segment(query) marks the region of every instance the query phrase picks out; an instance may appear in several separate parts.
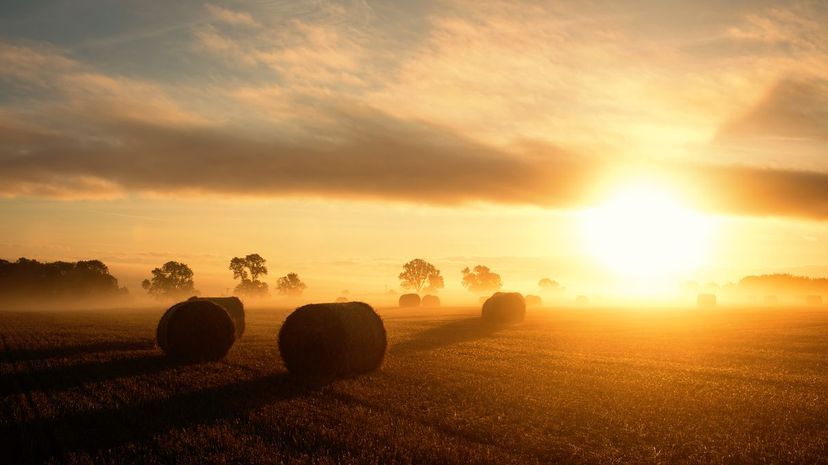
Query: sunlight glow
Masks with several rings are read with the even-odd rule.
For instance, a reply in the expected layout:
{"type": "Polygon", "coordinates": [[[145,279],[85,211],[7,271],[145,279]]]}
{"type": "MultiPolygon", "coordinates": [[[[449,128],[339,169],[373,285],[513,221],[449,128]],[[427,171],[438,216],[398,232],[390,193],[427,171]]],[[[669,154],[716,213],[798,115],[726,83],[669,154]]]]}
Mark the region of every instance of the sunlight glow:
{"type": "Polygon", "coordinates": [[[710,219],[686,208],[667,190],[649,183],[635,183],[619,189],[601,205],[585,211],[582,216],[582,232],[587,252],[608,269],[628,281],[641,281],[664,280],[695,271],[705,263],[712,224],[710,219]]]}

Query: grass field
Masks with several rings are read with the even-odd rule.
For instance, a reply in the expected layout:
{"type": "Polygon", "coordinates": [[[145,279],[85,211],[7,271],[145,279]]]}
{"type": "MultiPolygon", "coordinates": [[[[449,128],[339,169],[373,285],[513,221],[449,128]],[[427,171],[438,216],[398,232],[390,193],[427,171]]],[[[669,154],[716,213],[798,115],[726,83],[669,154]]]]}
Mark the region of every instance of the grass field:
{"type": "Polygon", "coordinates": [[[800,309],[760,310],[675,310],[634,312],[621,310],[533,310],[522,325],[496,330],[481,325],[476,308],[382,310],[391,343],[383,370],[314,390],[295,385],[283,370],[275,338],[287,310],[260,309],[249,312],[247,333],[223,362],[176,366],[164,360],[152,341],[161,310],[115,310],[107,312],[0,313],[1,358],[0,371],[0,440],[2,463],[58,462],[79,463],[486,463],[497,464],[576,463],[609,464],[828,463],[828,312],[800,309]]]}

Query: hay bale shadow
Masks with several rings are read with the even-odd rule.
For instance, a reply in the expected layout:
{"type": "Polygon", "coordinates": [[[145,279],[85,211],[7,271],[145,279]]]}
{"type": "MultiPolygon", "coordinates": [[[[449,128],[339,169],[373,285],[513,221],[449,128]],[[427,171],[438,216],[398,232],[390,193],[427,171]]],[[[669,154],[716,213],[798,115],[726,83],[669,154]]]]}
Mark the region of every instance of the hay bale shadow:
{"type": "Polygon", "coordinates": [[[47,391],[64,390],[92,382],[100,382],[118,378],[157,373],[167,369],[186,365],[186,363],[173,361],[156,352],[145,356],[118,359],[102,362],[91,362],[68,365],[52,368],[0,375],[0,395],[6,395],[31,392],[36,390],[47,391]]]}
{"type": "Polygon", "coordinates": [[[472,341],[492,336],[502,328],[495,325],[488,324],[478,317],[473,317],[453,321],[427,329],[415,335],[410,339],[398,344],[393,344],[389,350],[390,354],[399,354],[431,350],[460,343],[472,341]]]}
{"type": "Polygon", "coordinates": [[[76,345],[39,348],[25,349],[13,349],[5,351],[2,355],[7,361],[32,361],[53,358],[58,358],[97,353],[103,352],[148,350],[154,348],[155,344],[153,340],[143,340],[139,341],[110,341],[76,345]]]}
{"type": "Polygon", "coordinates": [[[275,374],[208,389],[178,394],[162,399],[137,403],[120,408],[112,408],[72,414],[51,419],[41,418],[21,423],[0,425],[0,445],[5,459],[17,464],[40,463],[51,459],[58,462],[67,454],[81,452],[92,455],[122,445],[147,441],[174,428],[180,428],[243,417],[250,412],[269,404],[309,394],[309,390],[293,382],[285,372],[275,374]],[[47,447],[55,436],[59,437],[59,446],[47,447]]]}

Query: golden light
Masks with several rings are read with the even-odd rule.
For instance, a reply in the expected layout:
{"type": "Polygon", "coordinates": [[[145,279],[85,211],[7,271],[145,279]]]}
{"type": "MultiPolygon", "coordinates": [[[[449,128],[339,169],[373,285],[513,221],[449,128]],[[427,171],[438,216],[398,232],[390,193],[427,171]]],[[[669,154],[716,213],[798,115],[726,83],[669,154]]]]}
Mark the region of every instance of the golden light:
{"type": "Polygon", "coordinates": [[[710,219],[683,206],[669,190],[654,184],[641,182],[628,185],[615,191],[604,203],[583,213],[582,218],[583,237],[588,253],[610,270],[630,281],[643,280],[659,281],[671,278],[694,271],[704,264],[708,251],[708,239],[713,225],[710,219]]]}

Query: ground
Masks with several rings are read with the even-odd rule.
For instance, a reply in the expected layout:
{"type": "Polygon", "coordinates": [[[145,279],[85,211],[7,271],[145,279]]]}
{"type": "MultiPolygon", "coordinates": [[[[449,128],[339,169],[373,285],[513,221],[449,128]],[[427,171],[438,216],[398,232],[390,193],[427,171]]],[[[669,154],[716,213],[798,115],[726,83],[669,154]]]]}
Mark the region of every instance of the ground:
{"type": "Polygon", "coordinates": [[[495,330],[480,323],[477,308],[381,309],[391,344],[383,368],[374,374],[341,380],[317,390],[295,384],[281,365],[275,338],[286,309],[254,309],[249,312],[247,332],[222,362],[178,366],[165,360],[153,342],[155,326],[163,308],[152,309],[73,312],[0,312],[0,397],[0,446],[9,463],[52,462],[85,463],[488,463],[495,464],[574,463],[606,464],[828,463],[828,311],[802,309],[672,309],[637,311],[614,309],[533,309],[523,324],[495,330]]]}

